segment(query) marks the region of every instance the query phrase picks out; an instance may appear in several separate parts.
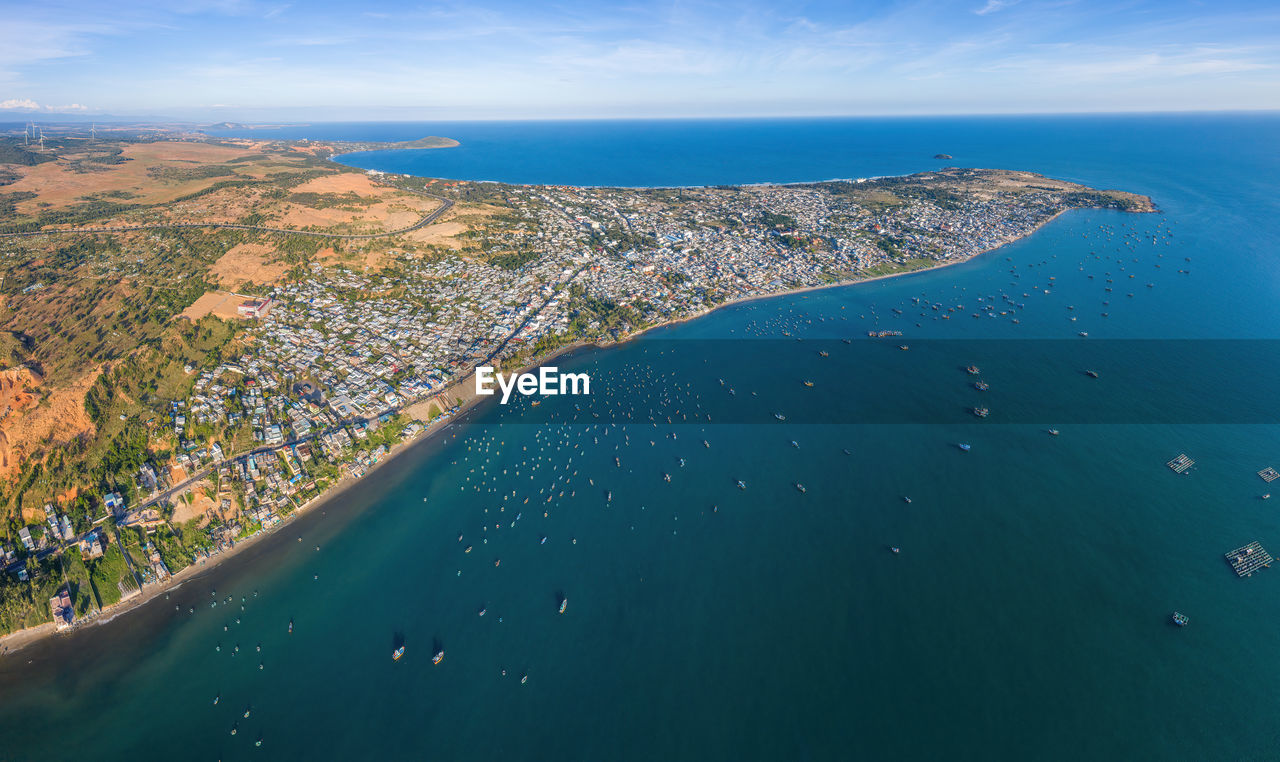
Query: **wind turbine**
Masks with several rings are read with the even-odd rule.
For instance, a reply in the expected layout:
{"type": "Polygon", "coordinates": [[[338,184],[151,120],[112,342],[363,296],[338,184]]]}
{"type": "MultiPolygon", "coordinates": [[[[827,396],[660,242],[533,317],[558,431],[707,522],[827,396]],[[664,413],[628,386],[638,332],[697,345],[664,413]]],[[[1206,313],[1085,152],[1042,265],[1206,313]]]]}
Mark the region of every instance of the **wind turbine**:
{"type": "Polygon", "coordinates": [[[91,127],[91,139],[96,141],[96,123],[93,123],[91,127]]]}

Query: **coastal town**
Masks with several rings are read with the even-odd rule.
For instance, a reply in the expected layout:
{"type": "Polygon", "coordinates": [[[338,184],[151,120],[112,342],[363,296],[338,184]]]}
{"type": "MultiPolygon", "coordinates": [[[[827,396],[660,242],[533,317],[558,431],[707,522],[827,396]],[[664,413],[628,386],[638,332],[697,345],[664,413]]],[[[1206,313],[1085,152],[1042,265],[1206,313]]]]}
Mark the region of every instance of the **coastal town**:
{"type": "MultiPolygon", "coordinates": [[[[120,406],[121,393],[104,406],[126,427],[137,419],[142,438],[131,464],[95,483],[76,484],[68,499],[21,512],[8,541],[0,536],[0,565],[4,570],[3,630],[76,627],[196,569],[304,509],[339,485],[361,477],[392,452],[457,415],[470,374],[481,364],[512,368],[534,364],[566,345],[615,343],[653,326],[692,317],[734,300],[865,279],[961,262],[1029,234],[1065,210],[1086,206],[1145,211],[1150,201],[1129,194],[1097,191],[1028,173],[949,169],[912,176],[792,185],[666,189],[633,189],[455,183],[368,172],[374,184],[486,210],[449,246],[425,244],[409,235],[389,237],[378,268],[310,261],[294,267],[287,276],[236,299],[235,311],[220,320],[228,338],[218,350],[184,364],[173,397],[145,408],[120,406]]],[[[201,321],[190,331],[214,333],[201,321]]]]}

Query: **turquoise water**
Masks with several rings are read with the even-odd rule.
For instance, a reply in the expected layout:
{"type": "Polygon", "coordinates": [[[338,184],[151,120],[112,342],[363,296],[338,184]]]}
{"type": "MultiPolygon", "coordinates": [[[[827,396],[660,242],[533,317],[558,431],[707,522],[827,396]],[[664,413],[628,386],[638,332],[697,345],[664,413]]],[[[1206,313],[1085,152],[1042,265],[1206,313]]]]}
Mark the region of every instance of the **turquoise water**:
{"type": "Polygon", "coordinates": [[[961,165],[1021,168],[1152,195],[1162,215],[1070,212],[1029,238],[960,266],[883,281],[740,304],[609,350],[579,352],[559,364],[593,372],[592,400],[477,408],[465,424],[395,460],[354,491],[140,611],[0,661],[0,757],[124,757],[269,758],[772,759],[1064,757],[1275,758],[1273,718],[1280,709],[1280,569],[1237,580],[1221,554],[1252,539],[1280,550],[1280,519],[1255,471],[1280,462],[1271,340],[1278,336],[1277,117],[639,123],[563,125],[336,125],[323,128],[357,140],[449,134],[476,151],[355,157],[363,165],[456,177],[647,185],[810,179],[915,171],[945,150],[961,165]],[[1198,460],[1191,476],[1175,476],[1162,464],[1182,451],[1198,460]],[[913,300],[967,308],[948,320],[913,300]],[[904,339],[865,341],[869,329],[902,329],[904,339]],[[972,390],[968,364],[978,364],[991,391],[972,390]],[[991,301],[1007,316],[969,317],[991,301]],[[1174,608],[1191,616],[1190,628],[1169,625],[1174,608]],[[408,648],[400,663],[388,658],[398,635],[408,648]],[[209,609],[212,588],[237,603],[209,609]],[[965,413],[979,403],[993,409],[985,422],[965,413]]]}

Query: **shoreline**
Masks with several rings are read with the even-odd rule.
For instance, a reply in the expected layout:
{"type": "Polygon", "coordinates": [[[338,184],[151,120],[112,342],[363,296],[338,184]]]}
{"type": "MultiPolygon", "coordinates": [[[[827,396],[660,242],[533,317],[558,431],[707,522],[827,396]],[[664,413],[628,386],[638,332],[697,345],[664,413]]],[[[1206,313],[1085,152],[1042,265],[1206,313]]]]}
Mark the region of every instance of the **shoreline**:
{"type": "MultiPolygon", "coordinates": [[[[258,540],[275,535],[279,529],[314,513],[314,508],[324,506],[342,495],[380,468],[419,444],[424,444],[441,435],[455,420],[487,399],[474,393],[474,370],[431,397],[402,407],[399,411],[422,424],[425,428],[417,437],[396,444],[376,463],[359,476],[344,476],[325,491],[298,507],[280,523],[244,539],[217,555],[186,567],[162,582],[151,585],[134,598],[119,603],[82,624],[60,631],[51,622],[13,632],[0,637],[0,662],[26,647],[56,635],[77,633],[107,623],[152,601],[161,593],[168,592],[233,558],[245,548],[255,546],[258,540]],[[438,404],[445,413],[435,421],[427,421],[411,411],[420,406],[429,414],[432,404],[438,404]],[[445,408],[441,399],[453,403],[453,408],[445,408]]],[[[938,270],[966,263],[1030,236],[1068,212],[1083,207],[1073,207],[1059,211],[1023,235],[1012,237],[993,247],[964,258],[943,262],[927,267],[850,280],[844,280],[768,293],[737,297],[703,309],[687,316],[666,320],[638,330],[618,340],[609,342],[579,341],[554,349],[543,358],[535,358],[517,370],[524,373],[581,349],[607,349],[624,345],[656,330],[692,321],[722,309],[745,303],[867,283],[938,270]]]]}

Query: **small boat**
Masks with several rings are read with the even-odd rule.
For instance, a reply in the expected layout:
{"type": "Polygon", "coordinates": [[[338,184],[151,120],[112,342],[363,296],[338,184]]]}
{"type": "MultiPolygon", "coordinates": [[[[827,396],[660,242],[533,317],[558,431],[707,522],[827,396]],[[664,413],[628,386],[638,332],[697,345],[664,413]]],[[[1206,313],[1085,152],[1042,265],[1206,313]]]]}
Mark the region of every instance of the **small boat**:
{"type": "Polygon", "coordinates": [[[905,351],[909,350],[909,346],[904,344],[905,345],[899,345],[899,349],[903,351],[905,351]]]}
{"type": "Polygon", "coordinates": [[[814,386],[814,382],[809,380],[806,380],[802,383],[807,387],[812,387],[814,386]]]}
{"type": "Polygon", "coordinates": [[[970,451],[971,447],[969,443],[958,443],[958,448],[966,452],[970,451]]]}
{"type": "Polygon", "coordinates": [[[785,421],[786,420],[785,416],[779,413],[775,413],[774,416],[777,420],[781,421],[785,421]]]}
{"type": "Polygon", "coordinates": [[[969,365],[966,369],[969,374],[973,375],[977,375],[980,373],[980,369],[974,365],[969,365]]]}
{"type": "Polygon", "coordinates": [[[829,357],[828,351],[822,350],[818,352],[819,356],[826,358],[829,357]]]}
{"type": "Polygon", "coordinates": [[[987,418],[990,412],[988,408],[983,407],[973,408],[972,412],[975,416],[981,418],[987,418]]]}
{"type": "Polygon", "coordinates": [[[248,707],[243,714],[243,718],[249,718],[250,716],[251,711],[248,707]]]}
{"type": "Polygon", "coordinates": [[[796,488],[799,492],[804,493],[807,491],[805,487],[802,483],[797,482],[795,485],[796,488]]]}
{"type": "Polygon", "coordinates": [[[1052,436],[1058,436],[1060,432],[1056,429],[1051,428],[1047,432],[1052,436]]]}
{"type": "Polygon", "coordinates": [[[527,673],[526,674],[522,676],[521,681],[520,681],[522,685],[527,683],[528,677],[527,673]]]}
{"type": "Polygon", "coordinates": [[[799,448],[799,445],[797,441],[793,440],[792,439],[791,444],[793,448],[799,448]]]}
{"type": "Polygon", "coordinates": [[[472,545],[468,545],[464,550],[464,554],[469,553],[472,551],[473,547],[472,545]]]}
{"type": "Polygon", "coordinates": [[[890,551],[895,554],[899,554],[900,552],[900,548],[896,546],[891,546],[890,551]]]}
{"type": "Polygon", "coordinates": [[[974,388],[980,391],[985,391],[989,389],[989,384],[983,381],[979,381],[974,383],[974,388]]]}
{"type": "Polygon", "coordinates": [[[1189,617],[1176,611],[1172,615],[1172,620],[1174,624],[1180,627],[1185,627],[1189,622],[1189,617]]]}
{"type": "Polygon", "coordinates": [[[912,501],[910,497],[908,496],[904,496],[903,499],[904,503],[910,504],[912,501]]]}
{"type": "Polygon", "coordinates": [[[288,633],[292,633],[293,629],[293,621],[292,618],[289,622],[288,627],[288,633]]]}
{"type": "Polygon", "coordinates": [[[669,482],[671,481],[671,478],[669,474],[663,474],[664,480],[664,481],[669,482]]]}
{"type": "Polygon", "coordinates": [[[1272,494],[1268,493],[1264,493],[1261,497],[1261,499],[1266,500],[1270,499],[1272,494]]]}
{"type": "Polygon", "coordinates": [[[679,461],[679,466],[683,468],[684,467],[686,463],[684,458],[680,458],[679,461]]]}
{"type": "Polygon", "coordinates": [[[562,598],[559,607],[559,614],[564,614],[567,607],[567,598],[562,598]]]}
{"type": "Polygon", "coordinates": [[[703,444],[705,448],[710,448],[710,444],[707,440],[703,440],[703,444]]]}
{"type": "Polygon", "coordinates": [[[739,489],[742,490],[746,490],[747,486],[744,481],[740,480],[739,479],[736,483],[739,489]]]}
{"type": "Polygon", "coordinates": [[[220,694],[214,697],[216,698],[213,701],[213,705],[217,705],[219,703],[220,699],[220,694]]]}
{"type": "Polygon", "coordinates": [[[1084,331],[1082,331],[1077,334],[1081,337],[1085,337],[1087,338],[1089,334],[1084,331]]]}
{"type": "Polygon", "coordinates": [[[438,665],[442,661],[444,657],[444,652],[442,648],[433,656],[432,661],[433,665],[438,665]]]}

